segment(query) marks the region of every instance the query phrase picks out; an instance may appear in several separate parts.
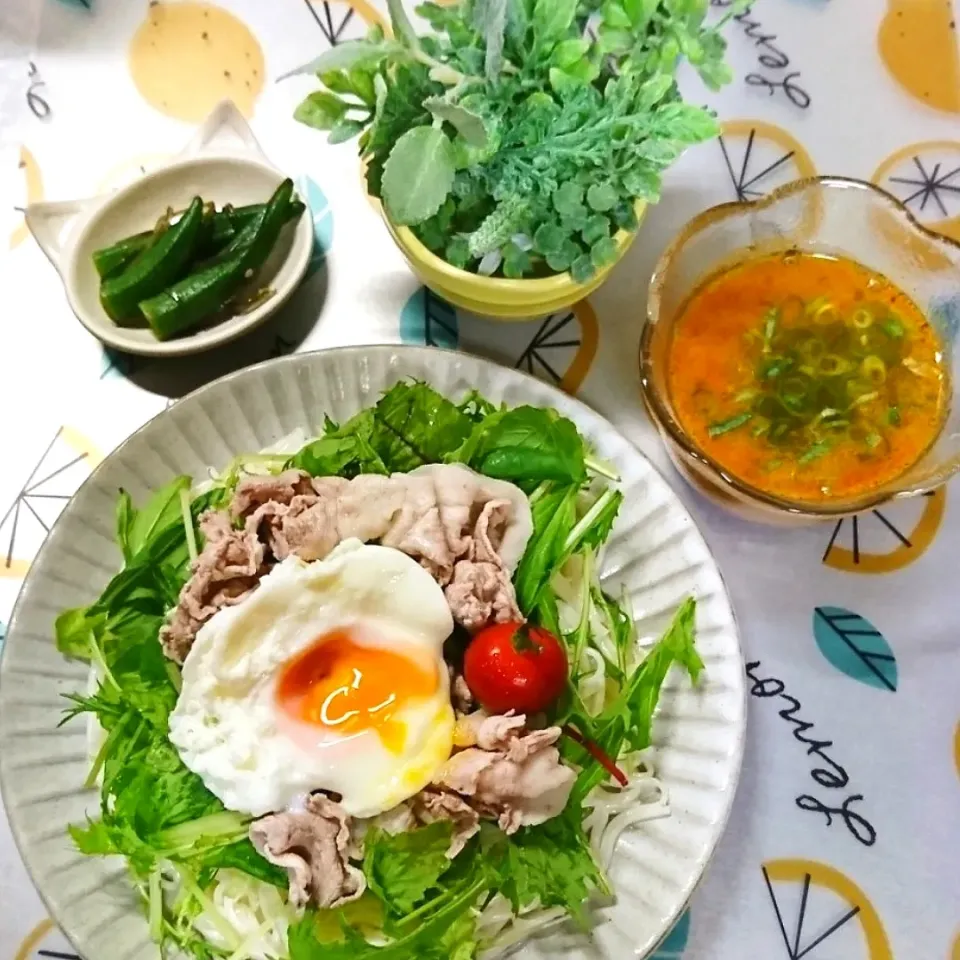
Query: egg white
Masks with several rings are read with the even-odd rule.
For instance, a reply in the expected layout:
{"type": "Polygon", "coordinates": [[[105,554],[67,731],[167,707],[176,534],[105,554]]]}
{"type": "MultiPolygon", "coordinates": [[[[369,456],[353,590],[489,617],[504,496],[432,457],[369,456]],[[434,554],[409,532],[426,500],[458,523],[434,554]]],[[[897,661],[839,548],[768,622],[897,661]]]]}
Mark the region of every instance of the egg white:
{"type": "Polygon", "coordinates": [[[169,723],[169,736],[184,762],[229,809],[256,816],[297,806],[304,794],[320,789],[337,793],[347,814],[368,818],[393,807],[423,788],[452,752],[454,717],[449,698],[449,679],[441,648],[454,626],[442,589],[415,560],[396,550],[347,539],[324,560],[307,564],[292,555],[263,578],[257,590],[240,604],[222,609],[201,628],[183,667],[181,692],[169,723]],[[274,696],[283,667],[324,634],[346,627],[368,644],[399,652],[425,666],[436,666],[437,687],[429,697],[400,705],[393,716],[407,727],[405,741],[399,754],[387,750],[373,728],[340,738],[325,729],[292,720],[281,711],[274,696]]]}

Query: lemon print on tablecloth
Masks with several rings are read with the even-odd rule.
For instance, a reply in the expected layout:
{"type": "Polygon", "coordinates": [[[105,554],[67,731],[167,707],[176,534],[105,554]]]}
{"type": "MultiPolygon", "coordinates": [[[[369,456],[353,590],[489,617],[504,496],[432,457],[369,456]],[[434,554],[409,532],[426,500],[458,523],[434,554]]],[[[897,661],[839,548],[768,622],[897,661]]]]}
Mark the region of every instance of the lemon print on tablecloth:
{"type": "Polygon", "coordinates": [[[425,287],[420,287],[404,304],[398,321],[401,342],[464,350],[490,358],[543,379],[569,393],[576,393],[587,375],[596,353],[598,340],[598,325],[596,315],[588,300],[584,300],[567,309],[537,320],[505,323],[484,318],[461,311],[425,287]]]}
{"type": "Polygon", "coordinates": [[[171,0],[167,2],[153,2],[147,8],[146,17],[131,40],[128,59],[130,74],[139,92],[149,104],[166,115],[190,123],[199,122],[223,99],[231,99],[246,117],[250,117],[264,84],[264,58],[259,43],[246,25],[231,13],[214,5],[186,0],[171,0]]]}
{"type": "Polygon", "coordinates": [[[878,30],[877,43],[882,61],[893,78],[911,96],[930,107],[954,113],[960,113],[960,33],[951,0],[887,0],[887,10],[878,30]]]}
{"type": "Polygon", "coordinates": [[[904,568],[920,557],[933,542],[942,522],[946,497],[946,487],[920,496],[890,504],[850,518],[842,518],[835,523],[822,558],[824,564],[835,569],[853,573],[876,574],[888,573],[904,568]]]}
{"type": "Polygon", "coordinates": [[[92,442],[72,427],[63,426],[58,429],[25,479],[20,490],[11,503],[3,506],[0,516],[0,576],[20,578],[25,575],[34,556],[65,505],[103,457],[92,442]]]}
{"type": "Polygon", "coordinates": [[[369,27],[376,25],[382,27],[386,33],[390,33],[388,21],[368,0],[304,0],[306,6],[330,46],[348,39],[356,39],[362,37],[369,27]]]}
{"type": "Polygon", "coordinates": [[[830,664],[847,676],[864,684],[892,692],[897,690],[898,674],[896,659],[886,639],[870,622],[860,615],[840,607],[823,606],[815,608],[813,615],[813,632],[817,647],[830,664]]]}
{"type": "Polygon", "coordinates": [[[954,752],[954,761],[958,777],[960,777],[960,721],[958,721],[955,731],[953,744],[954,752]]]}
{"type": "Polygon", "coordinates": [[[48,918],[42,921],[25,937],[14,955],[13,960],[62,960],[81,960],[52,920],[48,918]]]}
{"type": "Polygon", "coordinates": [[[683,912],[672,929],[649,958],[649,960],[680,960],[686,948],[689,937],[690,927],[690,914],[689,909],[683,912]]]}
{"type": "Polygon", "coordinates": [[[882,161],[871,177],[872,182],[896,196],[924,226],[960,242],[960,141],[936,140],[913,143],[898,150],[882,161]]]}
{"type": "MultiPolygon", "coordinates": [[[[43,199],[43,185],[41,173],[34,156],[25,146],[21,146],[18,167],[20,178],[20,195],[18,199],[18,205],[23,206],[43,199]]],[[[28,229],[22,219],[13,231],[9,240],[9,249],[13,249],[25,240],[29,234],[28,229]]]]}
{"type": "Polygon", "coordinates": [[[822,862],[800,859],[780,859],[764,862],[761,868],[785,952],[771,955],[763,960],[775,960],[779,957],[794,960],[804,957],[814,960],[843,957],[847,960],[894,960],[890,945],[878,914],[864,893],[853,881],[836,869],[822,862]]]}
{"type": "MultiPolygon", "coordinates": [[[[797,179],[816,176],[816,169],[808,152],[792,134],[777,125],[758,120],[734,119],[722,123],[718,143],[722,161],[723,199],[745,202],[756,200],[777,188],[797,179]]],[[[822,204],[820,196],[813,193],[803,214],[801,231],[812,232],[819,222],[822,212],[822,204]]]]}

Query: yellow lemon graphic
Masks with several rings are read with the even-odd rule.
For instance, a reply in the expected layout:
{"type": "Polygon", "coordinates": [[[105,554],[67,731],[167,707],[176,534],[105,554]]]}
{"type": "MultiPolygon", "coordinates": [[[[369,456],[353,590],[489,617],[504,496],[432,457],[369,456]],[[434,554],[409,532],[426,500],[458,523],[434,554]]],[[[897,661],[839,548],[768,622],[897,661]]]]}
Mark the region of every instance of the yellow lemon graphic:
{"type": "Polygon", "coordinates": [[[56,927],[51,919],[47,918],[39,923],[23,940],[14,955],[14,960],[42,960],[42,958],[56,958],[56,960],[81,960],[69,945],[62,934],[56,927]]]}
{"type": "MultiPolygon", "coordinates": [[[[21,146],[18,166],[23,178],[25,199],[27,203],[36,202],[43,199],[43,185],[40,170],[31,152],[26,147],[21,146]]],[[[25,223],[21,222],[12,232],[9,243],[9,248],[14,249],[27,237],[29,232],[25,223]]]]}
{"type": "MultiPolygon", "coordinates": [[[[734,119],[722,123],[718,141],[725,173],[730,180],[726,198],[743,202],[755,200],[793,180],[816,176],[816,168],[808,152],[793,135],[775,124],[749,119],[734,119]]],[[[822,202],[818,194],[813,194],[802,216],[800,229],[802,233],[814,232],[822,213],[822,202]]]]}
{"type": "Polygon", "coordinates": [[[890,944],[878,914],[862,890],[849,878],[834,868],[820,862],[800,859],[782,859],[764,862],[761,867],[777,920],[789,955],[797,957],[808,954],[848,924],[855,924],[859,929],[865,942],[865,960],[894,960],[890,944]],[[807,905],[815,894],[811,893],[812,888],[830,891],[848,907],[829,927],[810,932],[803,931],[807,905]],[[787,916],[784,904],[794,902],[793,889],[788,894],[781,889],[778,897],[778,886],[801,884],[802,888],[799,903],[799,916],[795,918],[787,916]]]}
{"type": "Polygon", "coordinates": [[[952,0],[888,0],[888,7],[879,29],[877,39],[880,56],[893,78],[913,97],[934,108],[960,114],[960,38],[952,8],[952,0]]]}
{"type": "Polygon", "coordinates": [[[951,956],[951,960],[960,960],[960,935],[959,933],[953,945],[951,956]]]}
{"type": "Polygon", "coordinates": [[[942,487],[934,492],[890,505],[886,505],[851,518],[842,518],[836,522],[822,558],[823,563],[832,568],[852,573],[879,574],[893,572],[909,565],[921,556],[934,540],[943,518],[947,488],[942,487]]]}
{"type": "Polygon", "coordinates": [[[119,189],[134,182],[142,176],[159,168],[170,161],[171,156],[163,154],[143,154],[129,158],[110,167],[100,178],[94,188],[97,194],[119,189]]]}
{"type": "Polygon", "coordinates": [[[960,777],[960,722],[958,722],[955,732],[954,741],[954,760],[958,775],[960,777]]]}
{"type": "Polygon", "coordinates": [[[230,98],[247,117],[252,115],[256,101],[264,85],[264,58],[259,43],[245,24],[232,14],[214,5],[190,0],[154,2],[149,5],[146,19],[136,31],[130,45],[128,58],[130,74],[139,92],[153,107],[167,115],[188,122],[201,121],[219,101],[230,98]]]}
{"type": "Polygon", "coordinates": [[[92,470],[102,460],[102,455],[93,443],[72,427],[62,426],[55,434],[26,478],[20,491],[0,516],[0,576],[19,578],[25,575],[34,556],[63,508],[92,470]]]}
{"type": "Polygon", "coordinates": [[[901,148],[882,161],[872,176],[872,181],[898,198],[928,228],[960,242],[960,141],[920,141],[901,148]]]}

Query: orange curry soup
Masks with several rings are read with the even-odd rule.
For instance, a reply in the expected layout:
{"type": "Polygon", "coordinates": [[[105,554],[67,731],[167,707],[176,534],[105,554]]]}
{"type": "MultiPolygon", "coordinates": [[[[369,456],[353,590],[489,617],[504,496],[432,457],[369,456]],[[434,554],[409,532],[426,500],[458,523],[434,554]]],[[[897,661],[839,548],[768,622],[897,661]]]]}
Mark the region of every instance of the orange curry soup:
{"type": "Polygon", "coordinates": [[[792,252],[750,259],[705,281],[682,308],[669,350],[668,382],[676,418],[698,446],[727,472],[762,491],[791,501],[844,501],[866,495],[907,471],[933,443],[943,423],[947,394],[947,378],[939,339],[920,309],[889,280],[848,259],[792,252]]]}

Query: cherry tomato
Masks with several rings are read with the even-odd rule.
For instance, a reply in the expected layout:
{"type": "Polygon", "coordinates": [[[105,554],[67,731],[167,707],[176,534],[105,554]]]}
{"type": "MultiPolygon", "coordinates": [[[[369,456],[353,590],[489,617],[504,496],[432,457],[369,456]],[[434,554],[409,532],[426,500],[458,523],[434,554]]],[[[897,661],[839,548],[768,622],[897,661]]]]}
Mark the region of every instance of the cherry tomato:
{"type": "Polygon", "coordinates": [[[565,687],[568,671],[566,652],[560,641],[547,630],[520,623],[512,622],[493,625],[479,632],[471,641],[464,655],[464,677],[472,694],[488,712],[498,714],[512,709],[519,713],[533,713],[543,710],[558,698],[565,687]]]}

